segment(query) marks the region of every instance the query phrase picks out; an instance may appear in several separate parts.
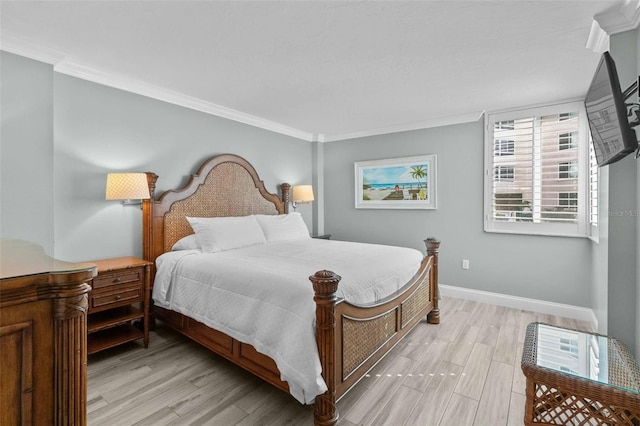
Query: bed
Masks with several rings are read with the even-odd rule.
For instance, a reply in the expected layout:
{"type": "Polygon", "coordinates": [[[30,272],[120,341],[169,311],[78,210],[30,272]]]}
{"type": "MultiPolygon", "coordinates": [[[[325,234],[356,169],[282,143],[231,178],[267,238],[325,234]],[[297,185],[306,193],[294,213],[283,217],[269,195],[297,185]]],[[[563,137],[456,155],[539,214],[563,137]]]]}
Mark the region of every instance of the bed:
{"type": "MultiPolygon", "coordinates": [[[[288,210],[290,184],[280,184],[280,195],[268,192],[252,165],[242,158],[232,154],[220,154],[204,162],[183,188],[166,192],[155,199],[155,187],[158,175],[147,172],[152,199],[143,201],[143,255],[146,260],[158,262],[157,286],[153,291],[157,301],[152,308],[152,315],[174,329],[304,402],[314,401],[314,425],[334,425],[338,418],[336,402],[418,323],[425,318],[429,323],[438,324],[440,320],[438,305],[438,263],[439,241],[433,238],[426,239],[427,255],[417,259],[415,270],[403,281],[374,301],[364,299],[356,304],[343,292],[351,286],[351,265],[333,261],[322,254],[335,248],[348,250],[346,242],[304,239],[292,242],[273,242],[209,255],[211,259],[243,265],[243,249],[252,260],[260,256],[276,255],[265,260],[257,278],[245,276],[245,266],[236,267],[238,282],[229,288],[236,288],[249,281],[268,281],[271,268],[284,271],[273,291],[264,295],[269,305],[277,305],[278,309],[290,308],[293,316],[311,316],[311,339],[315,338],[320,386],[317,396],[300,391],[295,381],[288,380],[291,376],[286,368],[278,369],[278,363],[283,364],[277,353],[234,332],[187,310],[188,303],[166,302],[158,295],[173,292],[171,284],[163,283],[166,265],[185,264],[204,255],[193,250],[175,251],[176,242],[191,239],[193,218],[220,218],[231,222],[252,217],[267,221],[296,219],[288,210]],[[313,258],[348,272],[341,287],[339,272],[322,267],[306,272],[302,265],[314,265],[313,258]],[[283,290],[293,288],[311,301],[307,303],[289,302],[283,290]],[[276,263],[291,253],[307,253],[307,258],[288,265],[276,263]]],[[[292,321],[285,317],[275,326],[284,330],[292,321]]],[[[385,274],[374,270],[368,280],[385,274]]],[[[348,258],[356,266],[356,257],[343,255],[342,259],[348,258]]],[[[220,262],[214,269],[216,274],[223,269],[220,262]]],[[[230,281],[233,276],[227,275],[222,281],[230,281]]],[[[362,245],[356,251],[367,252],[362,245]]]]}

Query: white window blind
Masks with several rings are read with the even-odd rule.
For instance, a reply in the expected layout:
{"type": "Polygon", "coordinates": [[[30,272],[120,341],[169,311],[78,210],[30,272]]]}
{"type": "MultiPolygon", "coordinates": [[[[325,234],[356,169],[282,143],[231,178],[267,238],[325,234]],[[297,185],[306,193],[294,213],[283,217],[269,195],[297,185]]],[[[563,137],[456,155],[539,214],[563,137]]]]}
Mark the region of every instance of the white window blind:
{"type": "Polygon", "coordinates": [[[489,232],[504,232],[534,234],[576,236],[586,236],[587,210],[589,206],[589,172],[586,119],[583,106],[579,103],[565,104],[488,114],[486,118],[485,165],[485,230],[489,232]]]}
{"type": "Polygon", "coordinates": [[[514,155],[514,141],[510,140],[496,139],[495,142],[494,155],[499,156],[503,156],[514,155]]]}
{"type": "Polygon", "coordinates": [[[598,233],[597,229],[598,225],[598,186],[599,170],[597,164],[595,153],[591,138],[589,138],[589,222],[591,227],[590,232],[590,236],[596,238],[598,237],[598,233]]]}

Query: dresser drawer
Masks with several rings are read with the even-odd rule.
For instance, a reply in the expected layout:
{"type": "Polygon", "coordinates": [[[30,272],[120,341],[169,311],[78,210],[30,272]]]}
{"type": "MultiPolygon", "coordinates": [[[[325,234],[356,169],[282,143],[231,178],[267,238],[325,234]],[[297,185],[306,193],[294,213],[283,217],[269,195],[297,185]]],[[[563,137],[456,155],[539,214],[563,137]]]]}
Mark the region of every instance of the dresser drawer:
{"type": "Polygon", "coordinates": [[[130,283],[142,283],[143,272],[142,268],[132,268],[123,271],[115,272],[110,272],[103,274],[99,274],[93,281],[92,289],[96,290],[113,286],[119,286],[130,283]]]}
{"type": "Polygon", "coordinates": [[[117,291],[92,291],[90,294],[89,309],[95,309],[99,308],[110,307],[113,305],[117,305],[131,303],[139,301],[142,301],[143,295],[143,287],[139,284],[130,284],[122,286],[123,285],[117,287],[117,291]]]}

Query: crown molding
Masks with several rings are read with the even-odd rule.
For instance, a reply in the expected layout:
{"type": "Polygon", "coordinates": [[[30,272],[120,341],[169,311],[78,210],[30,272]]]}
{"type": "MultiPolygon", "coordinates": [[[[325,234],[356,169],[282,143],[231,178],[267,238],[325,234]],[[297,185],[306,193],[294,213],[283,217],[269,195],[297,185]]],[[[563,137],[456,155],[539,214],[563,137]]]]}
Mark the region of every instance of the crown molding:
{"type": "Polygon", "coordinates": [[[640,23],[640,0],[625,0],[625,2],[616,9],[612,10],[597,15],[593,18],[608,35],[616,34],[622,32],[636,29],[640,23]]]}
{"type": "Polygon", "coordinates": [[[64,52],[48,47],[46,47],[33,43],[21,38],[10,32],[5,30],[0,38],[0,50],[4,51],[31,59],[49,64],[54,65],[64,60],[66,56],[64,52]]]}
{"type": "Polygon", "coordinates": [[[194,97],[160,87],[149,83],[119,75],[116,75],[70,61],[64,60],[54,66],[54,71],[63,74],[133,93],[223,118],[307,141],[312,141],[312,134],[265,119],[222,106],[194,97]]]}
{"type": "Polygon", "coordinates": [[[252,126],[309,142],[330,142],[393,133],[459,124],[480,120],[483,111],[466,114],[439,118],[417,122],[401,124],[382,128],[339,134],[328,135],[323,133],[310,133],[259,117],[248,114],[161,87],[142,81],[104,71],[85,65],[73,60],[64,52],[32,43],[4,30],[0,42],[0,50],[22,56],[52,65],[55,72],[67,75],[110,87],[169,103],[252,126]]]}
{"type": "Polygon", "coordinates": [[[474,122],[479,120],[485,111],[478,111],[476,112],[439,118],[417,122],[401,124],[377,129],[360,131],[342,134],[328,135],[322,135],[321,142],[330,142],[387,134],[437,127],[474,122]]]}
{"type": "Polygon", "coordinates": [[[601,54],[609,49],[609,42],[610,38],[608,34],[601,28],[598,22],[594,19],[591,26],[590,32],[588,37],[587,42],[585,47],[597,53],[601,54]]]}
{"type": "Polygon", "coordinates": [[[53,70],[56,72],[162,101],[216,116],[307,141],[313,141],[313,134],[293,128],[259,117],[248,114],[157,86],[138,80],[96,69],[79,63],[70,59],[66,53],[55,49],[41,46],[19,37],[7,31],[3,31],[0,41],[0,50],[4,51],[53,65],[53,70]]]}

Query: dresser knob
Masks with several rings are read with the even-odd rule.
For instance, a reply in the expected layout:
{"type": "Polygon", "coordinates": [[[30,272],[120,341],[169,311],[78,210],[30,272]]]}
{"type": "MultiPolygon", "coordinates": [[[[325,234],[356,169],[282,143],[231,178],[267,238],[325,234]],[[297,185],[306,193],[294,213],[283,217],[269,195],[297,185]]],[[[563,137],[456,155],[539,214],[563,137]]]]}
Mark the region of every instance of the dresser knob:
{"type": "Polygon", "coordinates": [[[116,300],[120,300],[121,299],[121,295],[116,295],[115,298],[116,300]]]}
{"type": "Polygon", "coordinates": [[[121,280],[120,278],[116,278],[112,281],[115,283],[119,283],[121,280]]]}

